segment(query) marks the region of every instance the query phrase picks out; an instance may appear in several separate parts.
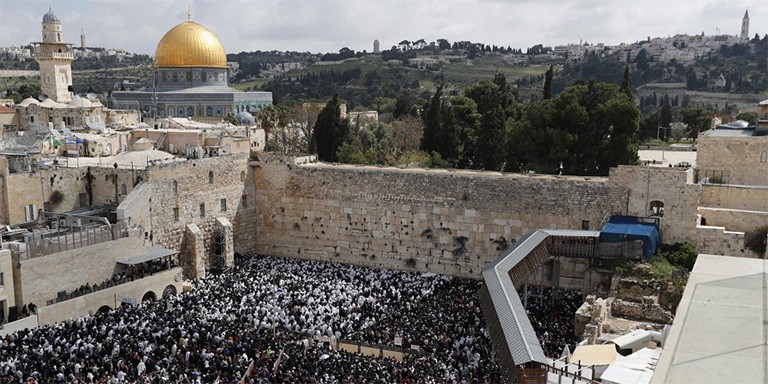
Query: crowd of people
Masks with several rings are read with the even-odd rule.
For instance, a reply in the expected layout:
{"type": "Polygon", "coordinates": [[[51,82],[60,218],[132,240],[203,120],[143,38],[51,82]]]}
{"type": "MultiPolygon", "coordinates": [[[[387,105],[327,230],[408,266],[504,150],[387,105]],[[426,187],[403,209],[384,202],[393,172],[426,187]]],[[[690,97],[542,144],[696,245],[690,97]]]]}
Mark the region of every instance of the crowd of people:
{"type": "Polygon", "coordinates": [[[543,288],[540,292],[532,294],[528,297],[526,310],[546,356],[553,358],[560,358],[563,348],[567,346],[572,352],[578,342],[574,329],[574,315],[583,302],[582,293],[578,291],[559,288],[543,288]]]}
{"type": "Polygon", "coordinates": [[[224,383],[239,382],[243,378],[250,383],[500,383],[498,367],[492,357],[486,326],[476,299],[480,282],[438,275],[374,269],[332,263],[257,256],[239,262],[231,270],[194,281],[194,290],[159,301],[148,301],[83,318],[4,336],[0,348],[0,383],[143,383],[224,383]],[[389,358],[376,358],[334,349],[324,343],[313,342],[319,338],[358,342],[406,352],[402,361],[389,358]]]}

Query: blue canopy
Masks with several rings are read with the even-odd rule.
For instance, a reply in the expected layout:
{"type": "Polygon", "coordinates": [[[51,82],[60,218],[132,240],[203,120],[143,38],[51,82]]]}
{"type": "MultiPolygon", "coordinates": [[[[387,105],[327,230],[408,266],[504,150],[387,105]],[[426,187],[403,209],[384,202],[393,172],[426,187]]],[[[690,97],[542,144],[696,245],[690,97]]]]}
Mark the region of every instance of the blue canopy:
{"type": "Polygon", "coordinates": [[[608,243],[615,242],[623,242],[635,240],[643,240],[643,257],[648,258],[656,252],[660,243],[660,234],[656,223],[649,223],[638,221],[638,218],[634,216],[613,216],[603,228],[600,234],[600,242],[604,242],[608,243]]]}

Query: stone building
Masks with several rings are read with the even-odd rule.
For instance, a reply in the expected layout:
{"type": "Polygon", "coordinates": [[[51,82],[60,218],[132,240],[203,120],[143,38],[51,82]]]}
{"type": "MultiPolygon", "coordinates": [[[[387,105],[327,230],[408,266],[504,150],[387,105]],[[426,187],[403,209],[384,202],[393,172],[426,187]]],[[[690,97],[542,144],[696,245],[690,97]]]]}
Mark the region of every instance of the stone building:
{"type": "Polygon", "coordinates": [[[727,124],[721,124],[712,129],[700,134],[698,141],[697,166],[699,179],[716,184],[731,184],[761,186],[768,185],[768,128],[751,126],[745,121],[738,120],[727,124]]]}
{"type": "Polygon", "coordinates": [[[59,18],[50,10],[43,16],[42,25],[42,42],[35,42],[35,52],[34,57],[40,66],[41,88],[43,94],[54,101],[65,103],[70,101],[72,89],[72,79],[71,66],[74,56],[68,43],[64,43],[62,35],[62,26],[59,18]]]}
{"type": "Polygon", "coordinates": [[[156,72],[154,86],[150,89],[135,91],[119,91],[111,94],[117,108],[139,110],[147,117],[188,117],[203,121],[218,122],[230,115],[234,115],[242,111],[255,112],[272,104],[272,94],[268,92],[243,92],[228,86],[226,54],[223,46],[215,35],[205,27],[192,21],[190,16],[188,20],[177,25],[167,32],[158,43],[155,55],[156,72]]]}

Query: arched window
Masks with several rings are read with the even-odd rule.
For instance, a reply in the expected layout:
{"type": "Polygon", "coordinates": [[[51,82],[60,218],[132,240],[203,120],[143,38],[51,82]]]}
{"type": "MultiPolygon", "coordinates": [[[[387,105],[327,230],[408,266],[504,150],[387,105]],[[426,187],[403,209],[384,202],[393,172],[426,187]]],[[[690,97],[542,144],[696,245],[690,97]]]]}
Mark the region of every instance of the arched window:
{"type": "Polygon", "coordinates": [[[127,188],[126,184],[122,183],[124,184],[121,184],[121,194],[125,196],[126,194],[127,196],[127,188]]]}
{"type": "Polygon", "coordinates": [[[187,108],[187,116],[194,116],[194,108],[190,106],[190,107],[187,108]]]}
{"type": "Polygon", "coordinates": [[[767,163],[768,161],[768,152],[764,151],[761,154],[760,159],[760,163],[767,163]]]}
{"type": "Polygon", "coordinates": [[[662,217],[664,214],[664,203],[660,201],[656,200],[650,202],[649,207],[649,216],[654,217],[662,217]]]}
{"type": "Polygon", "coordinates": [[[182,107],[178,107],[177,113],[178,111],[178,117],[183,117],[185,115],[184,112],[184,108],[182,107]]]}
{"type": "Polygon", "coordinates": [[[245,172],[243,171],[241,171],[240,176],[240,180],[243,181],[245,180],[245,172]]]}
{"type": "Polygon", "coordinates": [[[209,175],[208,176],[209,180],[209,184],[213,184],[214,182],[214,176],[213,171],[209,171],[209,175]]]}
{"type": "Polygon", "coordinates": [[[213,108],[209,106],[206,109],[206,116],[213,116],[213,108]]]}
{"type": "Polygon", "coordinates": [[[173,180],[172,185],[173,192],[174,194],[178,193],[178,184],[176,180],[173,180]]]}

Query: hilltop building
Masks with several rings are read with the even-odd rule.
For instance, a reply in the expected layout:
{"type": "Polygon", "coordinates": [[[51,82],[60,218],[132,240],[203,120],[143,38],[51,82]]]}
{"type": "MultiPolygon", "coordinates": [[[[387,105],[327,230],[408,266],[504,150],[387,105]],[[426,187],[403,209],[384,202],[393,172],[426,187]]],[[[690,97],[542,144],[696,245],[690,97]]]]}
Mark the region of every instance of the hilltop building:
{"type": "Polygon", "coordinates": [[[140,110],[147,117],[187,117],[202,121],[215,122],[243,111],[254,112],[272,104],[272,94],[268,92],[243,92],[228,86],[226,53],[220,41],[210,30],[199,24],[192,21],[190,15],[188,20],[177,25],[166,33],[157,45],[155,58],[156,62],[155,84],[153,88],[139,91],[121,91],[112,93],[116,108],[140,110]]]}

